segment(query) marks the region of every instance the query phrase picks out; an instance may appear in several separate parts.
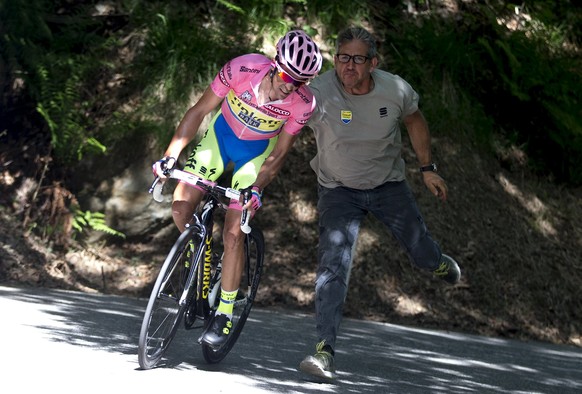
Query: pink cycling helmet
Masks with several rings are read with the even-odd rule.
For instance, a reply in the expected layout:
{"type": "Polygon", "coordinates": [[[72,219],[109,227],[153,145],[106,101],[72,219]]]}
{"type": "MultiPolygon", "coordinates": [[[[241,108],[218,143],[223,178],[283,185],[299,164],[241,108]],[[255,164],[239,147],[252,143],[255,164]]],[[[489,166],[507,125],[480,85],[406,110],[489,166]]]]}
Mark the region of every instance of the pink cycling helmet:
{"type": "Polygon", "coordinates": [[[298,30],[294,30],[289,32],[278,41],[277,46],[277,56],[276,61],[283,65],[292,73],[292,77],[301,82],[305,82],[314,77],[319,73],[322,65],[322,57],[318,47],[308,35],[304,31],[298,30]]]}

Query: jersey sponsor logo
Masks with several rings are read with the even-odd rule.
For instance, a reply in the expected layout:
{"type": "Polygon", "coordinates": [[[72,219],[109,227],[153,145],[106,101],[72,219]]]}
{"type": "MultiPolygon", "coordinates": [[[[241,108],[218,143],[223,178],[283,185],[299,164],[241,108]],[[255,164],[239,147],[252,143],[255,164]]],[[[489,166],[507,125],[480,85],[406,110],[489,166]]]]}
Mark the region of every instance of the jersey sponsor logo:
{"type": "Polygon", "coordinates": [[[297,89],[296,92],[301,98],[305,103],[310,103],[310,99],[303,93],[301,89],[297,89]]]}
{"type": "Polygon", "coordinates": [[[229,80],[232,80],[233,76],[231,64],[230,60],[226,65],[226,69],[227,75],[229,80]]]}
{"type": "Polygon", "coordinates": [[[224,74],[224,68],[220,70],[219,74],[219,78],[220,80],[225,86],[230,88],[230,85],[227,80],[224,74]]]}
{"type": "Polygon", "coordinates": [[[287,119],[278,119],[261,112],[235,95],[234,91],[230,90],[227,96],[227,103],[230,110],[236,119],[253,131],[262,134],[269,134],[274,132],[281,128],[287,119]]]}
{"type": "Polygon", "coordinates": [[[242,99],[247,102],[250,102],[252,100],[252,96],[248,90],[247,90],[241,94],[241,99],[242,99]]]}
{"type": "Polygon", "coordinates": [[[380,118],[383,118],[388,116],[388,109],[385,107],[381,107],[379,110],[380,118]]]}
{"type": "Polygon", "coordinates": [[[288,117],[292,114],[288,111],[268,104],[267,105],[263,106],[272,112],[284,116],[288,117]]]}
{"type": "Polygon", "coordinates": [[[341,120],[344,124],[349,124],[351,121],[353,117],[352,111],[348,110],[341,110],[340,116],[341,120]]]}
{"type": "Polygon", "coordinates": [[[240,72],[250,73],[254,73],[256,74],[260,72],[261,70],[253,68],[249,68],[243,65],[241,65],[240,70],[240,72]]]}
{"type": "MultiPolygon", "coordinates": [[[[188,159],[186,163],[185,168],[192,170],[192,172],[208,179],[212,179],[217,172],[217,168],[215,167],[210,168],[204,165],[204,163],[199,163],[194,159],[194,155],[191,155],[188,159]]],[[[195,146],[195,152],[201,145],[200,143],[195,146]]],[[[206,131],[203,138],[206,137],[208,131],[206,131]]]]}

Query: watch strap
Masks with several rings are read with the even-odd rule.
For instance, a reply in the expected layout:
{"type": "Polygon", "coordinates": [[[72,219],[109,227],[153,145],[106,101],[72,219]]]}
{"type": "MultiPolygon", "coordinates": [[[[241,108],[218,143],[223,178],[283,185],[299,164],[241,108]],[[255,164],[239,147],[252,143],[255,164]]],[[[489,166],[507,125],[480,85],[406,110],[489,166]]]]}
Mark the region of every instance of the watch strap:
{"type": "Polygon", "coordinates": [[[435,163],[431,163],[431,164],[425,166],[421,166],[420,168],[420,172],[437,172],[437,167],[435,163]]]}

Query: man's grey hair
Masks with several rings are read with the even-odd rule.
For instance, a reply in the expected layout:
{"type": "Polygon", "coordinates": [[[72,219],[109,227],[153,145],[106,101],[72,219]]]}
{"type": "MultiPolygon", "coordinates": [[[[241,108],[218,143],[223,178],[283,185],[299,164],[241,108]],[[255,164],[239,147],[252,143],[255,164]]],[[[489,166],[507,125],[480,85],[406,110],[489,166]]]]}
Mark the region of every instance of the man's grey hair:
{"type": "Polygon", "coordinates": [[[368,45],[368,51],[367,56],[370,58],[377,57],[377,51],[376,40],[372,34],[364,28],[360,27],[348,27],[340,32],[337,37],[336,42],[336,54],[339,53],[339,48],[344,44],[353,40],[359,40],[368,45]]]}

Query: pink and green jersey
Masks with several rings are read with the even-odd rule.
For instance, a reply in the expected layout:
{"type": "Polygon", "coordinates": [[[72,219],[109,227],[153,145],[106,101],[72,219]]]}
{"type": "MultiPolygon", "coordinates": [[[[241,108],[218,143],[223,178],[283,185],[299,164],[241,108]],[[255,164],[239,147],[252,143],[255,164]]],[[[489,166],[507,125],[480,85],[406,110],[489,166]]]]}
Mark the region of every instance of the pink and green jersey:
{"type": "Polygon", "coordinates": [[[216,95],[224,98],[221,107],[221,113],[237,138],[244,140],[259,140],[273,138],[282,131],[292,135],[298,134],[310,118],[315,107],[315,102],[312,92],[304,85],[284,99],[267,103],[261,106],[257,102],[257,92],[262,79],[270,70],[273,61],[262,55],[258,54],[248,54],[234,58],[224,65],[211,84],[211,88],[216,95]]]}

